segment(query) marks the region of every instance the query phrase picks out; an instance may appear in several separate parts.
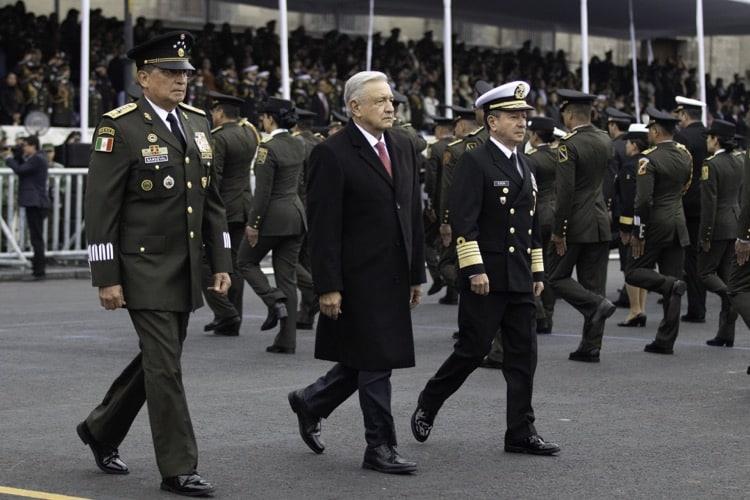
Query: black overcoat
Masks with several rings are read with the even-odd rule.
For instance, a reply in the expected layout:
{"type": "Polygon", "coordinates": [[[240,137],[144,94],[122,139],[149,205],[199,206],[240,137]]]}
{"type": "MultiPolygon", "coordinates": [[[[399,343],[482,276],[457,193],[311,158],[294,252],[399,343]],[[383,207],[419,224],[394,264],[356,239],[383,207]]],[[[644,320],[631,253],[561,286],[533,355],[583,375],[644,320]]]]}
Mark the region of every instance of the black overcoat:
{"type": "Polygon", "coordinates": [[[411,286],[425,282],[421,202],[416,153],[406,139],[386,131],[384,135],[392,165],[393,178],[388,175],[374,150],[354,123],[350,122],[345,128],[314,148],[311,155],[307,198],[310,248],[313,279],[317,293],[342,292],[342,313],[336,321],[321,315],[317,328],[315,358],[339,362],[349,367],[362,370],[384,370],[414,366],[414,346],[409,302],[411,286]]]}

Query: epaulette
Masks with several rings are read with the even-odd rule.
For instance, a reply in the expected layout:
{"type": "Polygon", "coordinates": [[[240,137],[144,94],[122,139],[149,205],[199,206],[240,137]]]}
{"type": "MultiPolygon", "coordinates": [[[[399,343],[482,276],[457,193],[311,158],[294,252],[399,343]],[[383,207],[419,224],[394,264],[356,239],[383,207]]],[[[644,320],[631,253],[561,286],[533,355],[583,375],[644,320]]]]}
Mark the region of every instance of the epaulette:
{"type": "Polygon", "coordinates": [[[136,103],[129,103],[114,109],[104,114],[103,116],[108,117],[112,119],[117,119],[133,111],[138,107],[136,103]]]}
{"type": "Polygon", "coordinates": [[[326,138],[323,134],[316,132],[313,136],[322,140],[325,140],[326,138]]]}
{"type": "Polygon", "coordinates": [[[527,155],[531,155],[537,152],[539,150],[536,148],[531,148],[527,153],[527,155]]]}
{"type": "Polygon", "coordinates": [[[274,135],[267,135],[266,137],[262,138],[261,143],[265,144],[270,142],[276,136],[274,135]]]}
{"type": "Polygon", "coordinates": [[[476,129],[468,134],[466,135],[469,136],[474,136],[476,135],[484,129],[484,126],[481,126],[476,129]]]}
{"type": "Polygon", "coordinates": [[[715,153],[710,156],[705,158],[704,162],[708,161],[716,157],[718,153],[715,153]]]}
{"type": "Polygon", "coordinates": [[[292,132],[291,135],[293,137],[297,137],[301,135],[301,132],[299,131],[294,131],[296,132],[292,132]]]}
{"type": "Polygon", "coordinates": [[[463,139],[456,139],[448,144],[448,147],[453,146],[462,142],[463,139]]]}
{"type": "Polygon", "coordinates": [[[578,130],[573,130],[561,138],[561,140],[567,140],[577,134],[578,130]]]}
{"type": "Polygon", "coordinates": [[[675,141],[674,144],[677,148],[689,153],[689,151],[687,147],[683,144],[675,141]]]}
{"type": "Polygon", "coordinates": [[[737,149],[736,149],[731,152],[732,156],[735,156],[740,157],[745,155],[745,151],[737,149]]]}
{"type": "Polygon", "coordinates": [[[657,146],[653,146],[653,147],[647,149],[642,152],[642,154],[647,155],[651,153],[657,149],[657,146]]]}
{"type": "Polygon", "coordinates": [[[203,110],[189,105],[181,102],[178,104],[181,108],[206,116],[206,112],[203,110]]]}
{"type": "Polygon", "coordinates": [[[220,126],[213,128],[211,131],[212,134],[222,129],[223,127],[223,125],[220,125],[220,126]]]}
{"type": "Polygon", "coordinates": [[[401,124],[400,127],[405,129],[409,128],[413,128],[412,124],[409,122],[408,122],[401,124]]]}

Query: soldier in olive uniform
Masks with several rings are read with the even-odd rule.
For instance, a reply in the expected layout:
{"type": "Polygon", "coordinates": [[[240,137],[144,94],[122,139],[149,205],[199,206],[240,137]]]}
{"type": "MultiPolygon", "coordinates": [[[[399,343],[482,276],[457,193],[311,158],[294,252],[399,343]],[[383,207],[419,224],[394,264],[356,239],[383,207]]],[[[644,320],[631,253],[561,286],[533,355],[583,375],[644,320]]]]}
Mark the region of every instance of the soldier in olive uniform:
{"type": "Polygon", "coordinates": [[[572,90],[561,89],[557,92],[561,100],[560,109],[565,125],[571,132],[562,138],[558,147],[558,167],[555,183],[556,198],[555,221],[551,238],[556,250],[551,254],[549,282],[552,286],[557,297],[565,300],[585,316],[581,342],[577,350],[570,354],[569,360],[598,363],[605,322],[615,311],[615,306],[604,296],[605,291],[611,230],[607,209],[602,191],[603,180],[613,153],[612,143],[607,134],[591,124],[591,107],[595,96],[572,90]],[[572,278],[574,268],[577,275],[577,281],[572,278]]]}
{"type": "Polygon", "coordinates": [[[701,241],[701,250],[698,256],[698,269],[703,283],[707,290],[717,294],[721,300],[721,308],[718,331],[715,338],[708,340],[707,345],[733,347],[737,313],[731,303],[727,283],[735,257],[734,244],[737,237],[737,227],[739,212],[739,195],[742,182],[742,160],[733,155],[735,127],[733,123],[715,119],[707,131],[707,151],[711,154],[704,162],[700,176],[701,194],[701,217],[699,233],[701,241]]]}
{"type": "Polygon", "coordinates": [[[692,160],[690,154],[683,145],[674,141],[673,136],[677,121],[671,114],[647,107],[649,118],[649,140],[653,147],[643,152],[645,157],[639,161],[634,212],[634,233],[630,239],[632,254],[626,273],[626,282],[631,285],[662,294],[664,317],[658,328],[656,339],[645,347],[646,352],[661,354],[673,354],[673,346],[679,331],[681,298],[686,290],[686,283],[680,279],[683,267],[684,249],[689,243],[682,201],[682,197],[691,184],[692,170],[692,160]],[[659,272],[653,270],[658,263],[659,272]]]}
{"type": "Polygon", "coordinates": [[[214,180],[209,124],[203,111],[183,104],[189,72],[194,69],[187,58],[193,38],[186,32],[169,32],[132,49],[127,56],[136,61],[138,83],[143,89],[143,98],[106,113],[97,126],[89,170],[85,212],[89,259],[94,287],[99,287],[100,302],[108,311],[126,306],[139,338],[140,353],[114,382],[101,404],[77,427],[80,438],[91,447],[98,467],[107,473],[126,474],[128,470],[116,451],[146,400],[159,470],[163,478],[162,489],[189,496],[212,494],[213,486],[197,475],[197,449],[182,382],[180,359],[190,313],[202,305],[201,288],[202,245],[205,249],[214,277],[211,289],[225,295],[230,286],[231,254],[225,214],[214,180]]]}
{"type": "MultiPolygon", "coordinates": [[[[742,318],[746,325],[750,328],[750,266],[748,262],[750,258],[750,149],[744,157],[742,180],[742,188],[740,200],[740,211],[738,225],[737,238],[735,245],[736,260],[733,264],[729,282],[730,296],[737,312],[742,318]]],[[[750,365],[746,371],[750,375],[750,365]]]]}
{"type": "Polygon", "coordinates": [[[205,290],[210,285],[211,275],[209,265],[204,265],[204,296],[207,303],[214,313],[214,320],[204,327],[205,331],[213,330],[216,335],[233,336],[238,335],[242,319],[244,282],[237,266],[237,254],[248,220],[252,196],[250,188],[250,169],[260,141],[260,137],[256,128],[245,119],[240,119],[240,107],[245,103],[241,99],[211,91],[209,95],[213,101],[211,113],[215,127],[212,132],[214,154],[214,182],[225,206],[232,251],[233,271],[230,276],[233,283],[227,297],[205,290]]]}
{"type": "Polygon", "coordinates": [[[677,142],[685,145],[692,157],[692,179],[695,181],[683,198],[686,222],[690,243],[685,249],[684,273],[687,286],[687,313],[681,317],[682,321],[697,323],[705,323],[706,301],[706,290],[699,275],[697,261],[700,248],[699,226],[701,213],[700,200],[701,200],[699,179],[704,159],[707,155],[705,135],[706,129],[702,122],[702,114],[705,104],[698,100],[677,96],[675,100],[677,105],[675,111],[679,120],[679,130],[674,137],[677,142]]]}
{"type": "Polygon", "coordinates": [[[258,151],[255,167],[256,184],[245,237],[240,247],[238,258],[240,269],[244,277],[267,306],[270,313],[260,330],[273,329],[281,319],[281,327],[272,345],[265,350],[271,353],[294,354],[296,346],[297,289],[296,268],[303,236],[306,230],[305,210],[299,195],[299,185],[305,163],[305,148],[303,143],[288,132],[296,123],[298,117],[291,101],[274,98],[269,98],[259,106],[260,117],[264,131],[270,135],[262,141],[258,151]],[[276,287],[271,287],[260,266],[261,260],[273,250],[273,264],[276,287]]]}

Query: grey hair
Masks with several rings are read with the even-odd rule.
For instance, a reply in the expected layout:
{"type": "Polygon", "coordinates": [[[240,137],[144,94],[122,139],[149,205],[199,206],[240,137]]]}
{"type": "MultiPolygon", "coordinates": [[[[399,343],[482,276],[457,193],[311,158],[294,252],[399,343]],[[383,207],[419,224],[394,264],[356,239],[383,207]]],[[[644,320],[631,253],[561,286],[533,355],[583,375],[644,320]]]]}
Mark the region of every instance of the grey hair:
{"type": "Polygon", "coordinates": [[[350,101],[361,99],[364,86],[368,83],[374,81],[381,81],[388,82],[388,78],[384,73],[377,71],[362,71],[357,73],[347,80],[344,91],[344,100],[348,113],[350,110],[350,101]]]}

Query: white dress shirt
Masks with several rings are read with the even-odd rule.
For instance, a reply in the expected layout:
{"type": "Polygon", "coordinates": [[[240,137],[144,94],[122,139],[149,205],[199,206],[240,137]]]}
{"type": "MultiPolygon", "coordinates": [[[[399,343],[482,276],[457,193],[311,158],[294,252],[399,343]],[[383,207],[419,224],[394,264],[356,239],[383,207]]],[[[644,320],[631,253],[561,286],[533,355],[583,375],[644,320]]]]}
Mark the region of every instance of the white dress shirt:
{"type": "Polygon", "coordinates": [[[499,141],[494,138],[491,135],[490,139],[501,151],[506,157],[506,158],[510,159],[511,155],[515,154],[515,165],[517,170],[519,174],[522,179],[524,178],[523,170],[518,160],[517,147],[511,150],[499,141]]]}
{"type": "MultiPolygon", "coordinates": [[[[165,125],[167,129],[173,132],[175,132],[171,130],[171,126],[167,120],[167,117],[170,113],[166,110],[160,107],[155,104],[149,99],[144,95],[144,97],[154,110],[165,125]]],[[[176,108],[171,112],[177,118],[177,122],[181,133],[183,138],[187,139],[184,130],[177,114],[176,108]]]]}
{"type": "Polygon", "coordinates": [[[381,134],[380,140],[371,134],[366,130],[354,121],[354,123],[363,135],[364,135],[368,142],[372,147],[379,159],[379,153],[376,147],[377,143],[382,143],[386,146],[385,151],[390,161],[390,157],[385,140],[385,136],[381,134]]]}

